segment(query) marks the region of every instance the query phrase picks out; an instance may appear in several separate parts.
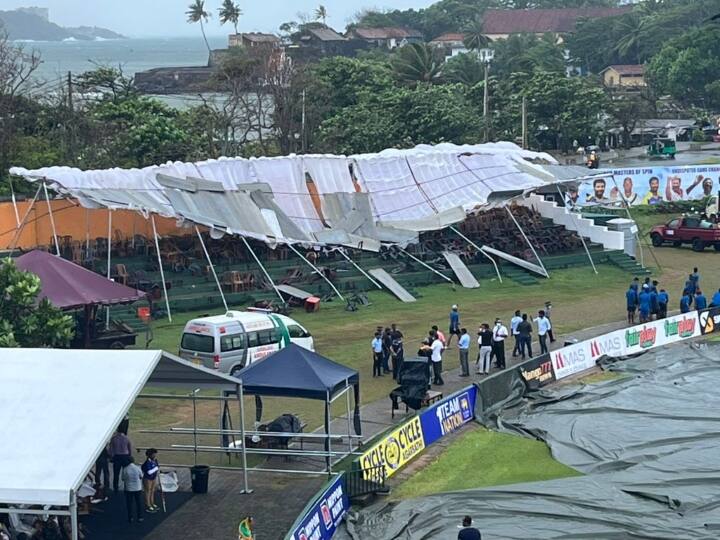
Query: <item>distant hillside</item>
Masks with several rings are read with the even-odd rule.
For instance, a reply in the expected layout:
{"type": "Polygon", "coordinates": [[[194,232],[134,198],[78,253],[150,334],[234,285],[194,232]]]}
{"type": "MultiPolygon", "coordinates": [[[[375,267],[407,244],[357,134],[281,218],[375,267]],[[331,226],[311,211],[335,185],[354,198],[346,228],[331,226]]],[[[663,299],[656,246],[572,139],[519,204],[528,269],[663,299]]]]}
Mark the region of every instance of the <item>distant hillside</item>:
{"type": "Polygon", "coordinates": [[[4,28],[11,40],[58,41],[69,39],[87,40],[102,39],[119,39],[125,37],[104,28],[82,26],[77,28],[64,28],[35,14],[18,10],[11,11],[0,11],[0,23],[4,28]]]}

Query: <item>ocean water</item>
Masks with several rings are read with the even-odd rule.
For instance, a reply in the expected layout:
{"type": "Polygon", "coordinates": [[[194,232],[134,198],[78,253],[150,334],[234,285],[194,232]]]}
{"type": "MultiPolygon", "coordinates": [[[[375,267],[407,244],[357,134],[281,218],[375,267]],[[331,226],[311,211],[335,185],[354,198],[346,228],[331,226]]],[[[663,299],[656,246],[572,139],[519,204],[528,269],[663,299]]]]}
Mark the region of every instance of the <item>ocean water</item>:
{"type": "MultiPolygon", "coordinates": [[[[68,71],[77,74],[94,69],[97,65],[120,67],[126,75],[132,75],[137,72],[159,67],[188,66],[199,66],[206,65],[208,60],[208,50],[199,31],[196,37],[135,39],[95,41],[27,42],[18,43],[28,50],[34,50],[40,53],[42,64],[35,74],[36,79],[51,82],[67,76],[68,71]]],[[[216,37],[208,40],[212,49],[225,47],[227,43],[226,38],[216,37]]]]}

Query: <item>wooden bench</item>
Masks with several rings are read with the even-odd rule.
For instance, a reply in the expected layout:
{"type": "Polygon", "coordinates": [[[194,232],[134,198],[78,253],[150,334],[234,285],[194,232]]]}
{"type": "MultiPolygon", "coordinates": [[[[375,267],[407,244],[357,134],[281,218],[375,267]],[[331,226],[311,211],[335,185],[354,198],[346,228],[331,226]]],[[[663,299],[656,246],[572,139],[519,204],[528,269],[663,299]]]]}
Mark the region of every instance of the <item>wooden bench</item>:
{"type": "MultiPolygon", "coordinates": [[[[443,399],[443,393],[439,391],[428,390],[425,395],[421,401],[420,407],[421,409],[429,406],[443,399]]],[[[409,408],[406,402],[405,407],[406,405],[405,412],[407,413],[409,412],[409,408]]],[[[394,408],[391,412],[391,418],[394,418],[394,408]]]]}

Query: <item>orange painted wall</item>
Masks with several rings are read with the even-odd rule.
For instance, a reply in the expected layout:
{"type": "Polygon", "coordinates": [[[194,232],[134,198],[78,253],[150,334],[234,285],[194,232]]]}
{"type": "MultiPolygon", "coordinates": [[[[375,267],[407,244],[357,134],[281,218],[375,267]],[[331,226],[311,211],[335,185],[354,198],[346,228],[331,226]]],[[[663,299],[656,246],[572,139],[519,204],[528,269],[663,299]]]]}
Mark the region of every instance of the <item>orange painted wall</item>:
{"type": "MultiPolygon", "coordinates": [[[[108,210],[102,209],[93,210],[82,208],[73,200],[52,200],[51,205],[58,237],[69,236],[78,241],[85,242],[88,233],[90,239],[107,238],[108,230],[108,210]]],[[[52,228],[46,200],[38,200],[30,210],[16,247],[30,249],[39,246],[52,246],[52,228]]],[[[114,210],[112,218],[113,238],[119,233],[124,238],[130,238],[134,234],[140,234],[152,239],[152,227],[149,220],[138,213],[124,210],[114,210]]],[[[15,211],[11,202],[1,202],[0,207],[0,249],[9,249],[16,234],[17,226],[15,211]]],[[[156,216],[155,220],[159,236],[178,236],[186,234],[192,234],[192,230],[177,227],[175,220],[156,216]]],[[[18,213],[21,222],[30,205],[30,201],[17,202],[18,213]]]]}

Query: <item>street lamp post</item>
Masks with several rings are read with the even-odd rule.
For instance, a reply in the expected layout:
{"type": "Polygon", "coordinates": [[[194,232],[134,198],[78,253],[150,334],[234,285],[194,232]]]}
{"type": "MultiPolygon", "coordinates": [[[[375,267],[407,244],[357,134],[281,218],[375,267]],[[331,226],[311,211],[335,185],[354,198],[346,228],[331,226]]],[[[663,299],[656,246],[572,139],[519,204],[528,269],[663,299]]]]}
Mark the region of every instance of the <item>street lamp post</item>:
{"type": "Polygon", "coordinates": [[[489,105],[489,95],[488,80],[490,64],[494,57],[494,50],[489,48],[484,48],[479,50],[480,59],[484,65],[484,84],[483,107],[484,133],[484,141],[488,143],[489,137],[488,121],[489,105]]]}

